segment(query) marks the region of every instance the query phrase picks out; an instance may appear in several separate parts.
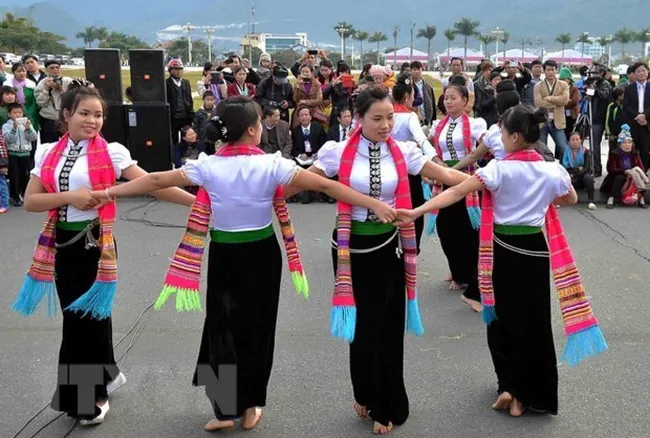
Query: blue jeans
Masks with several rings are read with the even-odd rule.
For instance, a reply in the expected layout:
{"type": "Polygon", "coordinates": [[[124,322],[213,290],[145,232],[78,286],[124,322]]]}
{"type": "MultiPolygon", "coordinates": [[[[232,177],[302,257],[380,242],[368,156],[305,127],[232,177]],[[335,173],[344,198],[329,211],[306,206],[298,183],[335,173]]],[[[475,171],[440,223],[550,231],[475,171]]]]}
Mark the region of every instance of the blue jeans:
{"type": "Polygon", "coordinates": [[[548,135],[551,135],[555,143],[555,157],[559,158],[560,151],[564,151],[565,149],[569,147],[565,132],[561,129],[556,128],[554,121],[549,121],[542,127],[541,132],[540,141],[546,145],[548,140],[548,135]]]}
{"type": "Polygon", "coordinates": [[[9,206],[9,197],[7,180],[5,175],[0,175],[0,208],[8,208],[9,206]]]}

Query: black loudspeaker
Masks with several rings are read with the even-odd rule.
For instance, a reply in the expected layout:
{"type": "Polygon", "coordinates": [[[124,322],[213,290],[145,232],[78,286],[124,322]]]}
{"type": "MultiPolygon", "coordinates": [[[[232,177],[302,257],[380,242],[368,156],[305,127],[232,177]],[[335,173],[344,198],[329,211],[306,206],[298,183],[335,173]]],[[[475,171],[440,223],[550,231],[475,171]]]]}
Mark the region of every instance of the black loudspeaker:
{"type": "Polygon", "coordinates": [[[99,89],[106,102],[110,104],[123,104],[120,51],[117,49],[85,49],[84,56],[86,79],[93,83],[97,89],[99,89]]]}
{"type": "Polygon", "coordinates": [[[120,104],[119,105],[109,104],[107,116],[102,129],[102,134],[107,142],[118,142],[128,148],[129,139],[128,138],[127,118],[126,105],[120,104]]]}
{"type": "Polygon", "coordinates": [[[170,112],[169,105],[135,105],[127,106],[127,115],[129,138],[129,147],[133,159],[137,160],[140,167],[149,172],[170,170],[172,166],[172,154],[170,112]]]}
{"type": "Polygon", "coordinates": [[[132,100],[133,104],[167,104],[165,78],[164,54],[162,50],[142,49],[129,50],[132,100]]]}

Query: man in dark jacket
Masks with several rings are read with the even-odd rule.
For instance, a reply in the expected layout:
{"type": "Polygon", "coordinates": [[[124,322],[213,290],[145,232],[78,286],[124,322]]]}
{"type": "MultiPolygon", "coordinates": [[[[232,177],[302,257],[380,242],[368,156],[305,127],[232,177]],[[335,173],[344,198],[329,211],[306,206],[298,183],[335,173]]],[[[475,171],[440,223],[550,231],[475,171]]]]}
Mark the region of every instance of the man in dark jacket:
{"type": "Polygon", "coordinates": [[[261,142],[259,146],[265,153],[273,154],[279,151],[284,158],[292,159],[292,146],[293,148],[289,123],[280,119],[280,111],[275,105],[267,105],[264,109],[264,119],[262,122],[262,129],[261,142]]]}
{"type": "Polygon", "coordinates": [[[170,115],[172,139],[173,144],[180,143],[180,131],[182,127],[192,125],[195,113],[193,107],[193,100],[191,86],[188,80],[183,78],[183,63],[179,60],[171,60],[168,64],[169,77],[166,81],[167,95],[167,101],[170,107],[170,115]]]}
{"type": "Polygon", "coordinates": [[[522,98],[525,96],[525,89],[532,79],[531,73],[518,61],[505,61],[504,65],[496,68],[493,70],[500,72],[505,71],[508,79],[512,80],[515,84],[518,92],[522,98]]]}
{"type": "Polygon", "coordinates": [[[281,66],[275,66],[272,71],[272,76],[261,81],[256,90],[255,100],[264,108],[269,105],[275,105],[280,111],[280,115],[282,120],[289,122],[289,108],[295,107],[293,100],[293,89],[288,79],[288,73],[287,69],[281,66]]]}
{"type": "Polygon", "coordinates": [[[208,140],[207,135],[207,128],[209,121],[212,117],[216,116],[215,99],[214,93],[211,91],[205,91],[203,95],[203,106],[196,112],[193,125],[198,137],[198,141],[203,144],[205,150],[208,155],[214,154],[215,150],[215,146],[214,142],[208,140]]]}
{"type": "Polygon", "coordinates": [[[593,94],[591,98],[592,106],[592,126],[594,138],[592,142],[594,165],[594,174],[596,178],[602,176],[601,149],[601,145],[606,126],[606,119],[607,107],[610,101],[611,91],[611,84],[605,78],[606,72],[606,68],[601,68],[601,72],[597,78],[589,78],[585,81],[585,85],[587,96],[592,92],[588,90],[593,90],[593,94]]]}
{"type": "Polygon", "coordinates": [[[428,126],[436,119],[435,94],[432,86],[422,77],[423,65],[420,61],[413,61],[410,65],[410,69],[414,85],[418,91],[423,100],[423,104],[417,107],[419,117],[422,124],[428,126]]]}

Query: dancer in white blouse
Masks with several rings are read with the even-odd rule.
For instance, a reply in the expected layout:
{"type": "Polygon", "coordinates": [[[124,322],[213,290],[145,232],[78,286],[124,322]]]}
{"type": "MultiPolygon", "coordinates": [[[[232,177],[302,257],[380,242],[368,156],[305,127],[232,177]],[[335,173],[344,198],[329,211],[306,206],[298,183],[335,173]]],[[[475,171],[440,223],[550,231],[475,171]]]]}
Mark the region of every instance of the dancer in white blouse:
{"type": "MultiPolygon", "coordinates": [[[[480,214],[478,195],[474,193],[452,205],[442,209],[435,215],[430,217],[429,232],[433,231],[432,225],[434,221],[443,251],[447,259],[451,273],[446,280],[451,282],[450,289],[455,290],[465,289],[460,299],[476,311],[480,311],[480,306],[477,275],[478,233],[480,214]]],[[[447,112],[446,117],[440,121],[435,121],[432,127],[432,141],[436,149],[437,155],[434,160],[442,165],[452,167],[474,150],[477,143],[481,141],[487,130],[486,122],[482,119],[469,118],[465,110],[470,95],[466,87],[451,83],[445,90],[444,101],[447,112]]],[[[474,169],[470,167],[466,173],[473,174],[474,169]]]]}
{"type": "MultiPolygon", "coordinates": [[[[349,246],[353,300],[356,305],[356,323],[350,350],[350,367],[354,398],[354,408],[358,416],[365,418],[369,415],[374,421],[374,433],[388,434],[394,426],[403,424],[409,416],[409,404],[403,377],[404,335],[406,314],[405,279],[405,264],[399,251],[398,231],[393,224],[382,224],[373,212],[361,207],[353,207],[351,211],[351,232],[349,246]]],[[[463,173],[437,165],[426,157],[416,143],[395,141],[390,137],[395,124],[395,110],[387,89],[381,86],[374,86],[360,93],[355,101],[355,114],[359,127],[348,141],[328,142],[320,149],[317,161],[309,170],[323,176],[344,178],[349,169],[349,186],[359,192],[395,206],[399,179],[395,155],[402,155],[408,175],[420,175],[441,181],[448,185],[455,185],[467,177],[463,173]],[[354,145],[356,149],[351,162],[344,157],[354,145]],[[399,154],[390,148],[389,143],[399,147],[399,154]]],[[[338,246],[341,242],[338,228],[334,230],[332,240],[332,255],[335,271],[339,268],[338,246]]]]}

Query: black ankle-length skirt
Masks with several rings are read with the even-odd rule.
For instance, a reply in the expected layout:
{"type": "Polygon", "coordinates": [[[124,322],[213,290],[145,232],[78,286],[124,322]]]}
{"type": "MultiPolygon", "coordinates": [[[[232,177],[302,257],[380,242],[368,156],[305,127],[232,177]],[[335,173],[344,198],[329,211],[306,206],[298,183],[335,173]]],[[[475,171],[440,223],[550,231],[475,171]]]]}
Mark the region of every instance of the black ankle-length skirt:
{"type": "MultiPolygon", "coordinates": [[[[362,406],[366,406],[372,419],[384,425],[391,422],[395,425],[403,424],[409,416],[409,403],[403,379],[403,365],[406,297],[403,260],[395,255],[398,242],[398,235],[391,232],[384,234],[367,236],[351,234],[350,249],[365,249],[379,246],[390,239],[390,243],[382,248],[367,254],[351,254],[352,282],[356,307],[357,317],[354,341],[350,345],[350,371],[355,401],[362,406]]],[[[337,264],[337,252],[333,247],[332,254],[335,273],[337,264]]],[[[336,230],[332,236],[336,242],[336,230]]]]}
{"type": "Polygon", "coordinates": [[[206,315],[198,359],[193,381],[193,386],[204,386],[213,407],[216,418],[222,420],[239,418],[247,408],[266,406],[267,388],[272,368],[282,269],[282,256],[276,235],[261,240],[245,243],[211,243],[209,253],[206,307],[206,315]]]}
{"type": "Polygon", "coordinates": [[[465,197],[459,201],[445,208],[439,210],[436,222],[436,227],[442,249],[447,259],[452,278],[457,284],[466,284],[467,287],[463,294],[468,298],[480,301],[478,285],[478,258],[479,240],[478,231],[473,228],[467,211],[465,197]]]}
{"type": "MultiPolygon", "coordinates": [[[[558,409],[558,383],[557,362],[551,323],[551,296],[549,258],[523,255],[507,249],[495,242],[493,280],[497,320],[491,323],[487,329],[488,344],[497,376],[499,393],[508,392],[531,410],[556,414],[558,409]]],[[[496,237],[505,243],[521,249],[533,251],[548,251],[548,245],[542,232],[530,235],[504,235],[495,233],[496,237]]]]}
{"type": "MultiPolygon", "coordinates": [[[[100,320],[92,319],[90,315],[82,317],[80,313],[62,311],[63,317],[62,339],[58,363],[57,388],[51,402],[52,409],[66,413],[70,416],[80,418],[94,418],[101,413],[95,402],[108,399],[106,384],[115,378],[119,373],[114,356],[112,337],[112,323],[111,318],[100,320]]],[[[96,277],[100,252],[98,248],[85,249],[85,237],[68,247],[57,249],[55,260],[55,281],[61,309],[70,305],[92,286],[96,277]]],[[[56,229],[56,243],[61,244],[69,241],[80,232],[56,229]]],[[[99,226],[93,230],[95,237],[99,238],[99,226]]]]}
{"type": "MultiPolygon", "coordinates": [[[[419,207],[425,203],[424,195],[422,185],[422,177],[419,175],[409,175],[409,182],[412,207],[414,209],[419,207]]],[[[420,243],[424,228],[424,215],[415,220],[415,224],[417,247],[417,253],[420,254],[420,243]]]]}

